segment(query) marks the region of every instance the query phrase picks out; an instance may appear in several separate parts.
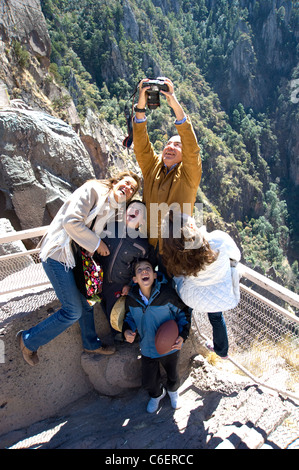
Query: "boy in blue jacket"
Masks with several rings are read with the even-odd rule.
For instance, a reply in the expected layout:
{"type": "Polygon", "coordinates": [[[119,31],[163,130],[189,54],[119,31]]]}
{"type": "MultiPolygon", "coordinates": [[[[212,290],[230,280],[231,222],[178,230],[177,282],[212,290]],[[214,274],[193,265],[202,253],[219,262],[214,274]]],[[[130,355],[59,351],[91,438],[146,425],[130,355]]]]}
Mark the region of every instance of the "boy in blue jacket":
{"type": "Polygon", "coordinates": [[[166,395],[166,390],[161,384],[160,363],[164,368],[167,375],[167,389],[173,409],[178,407],[178,396],[179,378],[177,368],[179,357],[179,352],[183,343],[188,337],[190,327],[191,311],[181,300],[163,275],[154,271],[153,267],[147,258],[136,262],[134,268],[135,275],[133,279],[134,284],[127,295],[126,304],[126,312],[123,325],[124,338],[132,344],[138,331],[140,338],[140,345],[142,357],[142,385],[148,391],[150,398],[147,407],[149,414],[158,410],[160,400],[166,395]],[[161,324],[172,319],[178,323],[179,335],[169,353],[160,356],[155,347],[155,335],[161,324]]]}

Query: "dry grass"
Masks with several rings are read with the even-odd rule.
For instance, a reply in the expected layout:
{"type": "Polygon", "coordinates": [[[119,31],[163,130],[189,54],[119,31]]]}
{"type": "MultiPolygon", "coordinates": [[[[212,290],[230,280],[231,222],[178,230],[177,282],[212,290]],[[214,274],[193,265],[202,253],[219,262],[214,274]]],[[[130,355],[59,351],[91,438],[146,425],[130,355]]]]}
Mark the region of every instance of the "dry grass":
{"type": "MultiPolygon", "coordinates": [[[[277,381],[282,380],[289,390],[294,391],[299,384],[299,353],[298,348],[291,339],[285,337],[278,342],[274,342],[269,339],[264,338],[263,340],[256,339],[245,353],[240,353],[235,356],[236,360],[253,375],[258,378],[266,379],[275,381],[275,376],[277,381]]],[[[240,375],[244,375],[243,371],[239,371],[240,375]]]]}

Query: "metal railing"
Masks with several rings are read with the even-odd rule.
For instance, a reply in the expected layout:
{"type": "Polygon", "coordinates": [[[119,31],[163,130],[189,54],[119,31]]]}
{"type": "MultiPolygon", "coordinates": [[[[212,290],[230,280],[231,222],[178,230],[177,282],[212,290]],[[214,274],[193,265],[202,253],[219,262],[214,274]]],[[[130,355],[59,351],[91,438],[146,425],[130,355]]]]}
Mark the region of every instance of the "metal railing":
{"type": "Polygon", "coordinates": [[[35,240],[46,233],[48,226],[40,227],[39,228],[3,234],[0,234],[0,244],[1,252],[12,252],[0,255],[0,296],[22,291],[34,287],[51,285],[42,267],[39,257],[39,249],[35,248],[28,251],[22,241],[30,239],[35,240]]]}
{"type": "MultiPolygon", "coordinates": [[[[291,291],[249,268],[242,265],[241,299],[237,307],[230,311],[224,313],[227,326],[230,346],[229,353],[229,360],[243,373],[247,375],[254,381],[287,396],[299,400],[299,319],[297,315],[299,311],[299,296],[291,291]]],[[[27,293],[36,288],[48,291],[47,296],[55,300],[55,294],[40,262],[38,248],[27,250],[21,240],[29,240],[37,242],[38,238],[45,234],[48,226],[0,235],[0,253],[11,251],[16,252],[0,255],[0,312],[7,299],[16,295],[21,296],[26,294],[26,302],[30,302],[30,297],[27,293]]],[[[212,337],[211,325],[208,320],[208,316],[194,312],[193,317],[200,336],[205,340],[212,337]]],[[[10,311],[9,316],[19,313],[10,311]]]]}

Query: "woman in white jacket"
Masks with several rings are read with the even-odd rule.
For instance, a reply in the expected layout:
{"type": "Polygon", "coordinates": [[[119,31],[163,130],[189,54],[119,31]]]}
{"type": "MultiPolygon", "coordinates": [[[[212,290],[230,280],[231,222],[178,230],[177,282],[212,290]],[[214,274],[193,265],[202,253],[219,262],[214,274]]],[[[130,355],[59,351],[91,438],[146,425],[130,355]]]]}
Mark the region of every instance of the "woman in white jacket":
{"type": "Polygon", "coordinates": [[[237,265],[241,257],[240,251],[233,239],[225,232],[218,230],[208,233],[205,226],[198,228],[193,218],[185,214],[175,212],[167,215],[164,221],[164,234],[167,234],[167,242],[163,243],[163,263],[169,275],[173,276],[178,293],[184,303],[199,313],[207,312],[213,328],[213,345],[206,345],[221,357],[226,358],[228,353],[228,337],[223,312],[235,308],[240,299],[239,282],[239,276],[237,265]]]}
{"type": "Polygon", "coordinates": [[[106,180],[90,180],[77,189],[64,203],[51,223],[48,231],[41,244],[40,256],[45,271],[61,303],[61,308],[43,321],[26,331],[18,332],[18,341],[24,358],[27,363],[33,366],[38,363],[37,349],[52,340],[75,322],[79,321],[84,351],[99,354],[114,354],[115,348],[102,344],[95,331],[93,308],[77,288],[73,271],[75,261],[72,249],[72,240],[76,242],[92,255],[96,251],[103,256],[109,255],[109,249],[100,236],[106,223],[114,217],[119,209],[124,206],[134,195],[140,187],[139,177],[134,173],[128,171],[106,180]]]}

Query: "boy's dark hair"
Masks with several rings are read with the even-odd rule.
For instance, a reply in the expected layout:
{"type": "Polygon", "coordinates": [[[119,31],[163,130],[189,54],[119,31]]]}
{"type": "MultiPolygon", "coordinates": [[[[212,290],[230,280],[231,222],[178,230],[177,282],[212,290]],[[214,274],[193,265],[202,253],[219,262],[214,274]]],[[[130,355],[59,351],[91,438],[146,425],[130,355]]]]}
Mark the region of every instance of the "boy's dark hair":
{"type": "Polygon", "coordinates": [[[136,266],[140,264],[142,262],[148,262],[151,266],[153,270],[154,271],[155,271],[155,267],[152,261],[148,258],[138,258],[136,259],[135,259],[132,265],[132,270],[133,276],[135,276],[136,266]]]}

